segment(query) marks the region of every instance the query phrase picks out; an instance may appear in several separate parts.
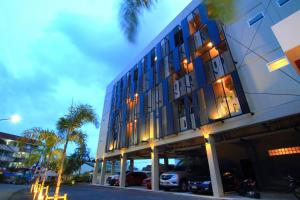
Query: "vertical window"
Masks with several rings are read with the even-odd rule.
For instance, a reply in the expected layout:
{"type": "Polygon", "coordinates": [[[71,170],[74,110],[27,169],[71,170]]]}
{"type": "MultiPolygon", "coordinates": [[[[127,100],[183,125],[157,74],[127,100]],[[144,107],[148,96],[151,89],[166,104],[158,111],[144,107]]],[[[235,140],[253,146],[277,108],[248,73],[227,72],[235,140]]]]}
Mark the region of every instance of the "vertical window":
{"type": "Polygon", "coordinates": [[[161,49],[162,57],[164,57],[168,55],[169,53],[169,40],[166,38],[164,38],[161,42],[161,49]]]}
{"type": "Polygon", "coordinates": [[[175,41],[175,46],[178,47],[182,45],[183,43],[183,34],[181,26],[177,26],[175,29],[174,37],[175,41]]]}
{"type": "Polygon", "coordinates": [[[200,121],[201,125],[204,125],[208,123],[208,118],[207,107],[206,105],[204,92],[202,88],[198,91],[198,97],[199,111],[200,121]]]}
{"type": "Polygon", "coordinates": [[[225,42],[223,42],[220,46],[211,48],[207,53],[203,54],[203,56],[202,57],[205,63],[204,65],[205,69],[205,71],[208,83],[210,83],[217,79],[224,76],[225,75],[230,73],[235,70],[235,65],[233,62],[232,58],[225,42]]]}
{"type": "Polygon", "coordinates": [[[200,16],[198,9],[195,9],[187,18],[189,26],[190,35],[193,35],[196,31],[200,29],[203,24],[201,23],[200,16]]]}
{"type": "Polygon", "coordinates": [[[213,87],[215,95],[216,100],[217,112],[217,118],[224,118],[229,116],[234,116],[238,115],[242,113],[240,106],[240,104],[233,84],[232,77],[229,75],[225,77],[218,80],[214,83],[213,82],[213,87]]]}

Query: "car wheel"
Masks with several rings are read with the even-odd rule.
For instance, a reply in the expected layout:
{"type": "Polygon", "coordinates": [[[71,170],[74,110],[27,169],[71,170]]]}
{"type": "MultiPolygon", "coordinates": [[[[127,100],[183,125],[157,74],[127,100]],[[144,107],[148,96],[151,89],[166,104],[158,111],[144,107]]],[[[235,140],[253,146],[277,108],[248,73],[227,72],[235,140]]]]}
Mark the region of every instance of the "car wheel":
{"type": "Polygon", "coordinates": [[[187,192],[188,188],[188,186],[187,182],[183,180],[183,181],[180,182],[180,190],[183,192],[187,192]]]}

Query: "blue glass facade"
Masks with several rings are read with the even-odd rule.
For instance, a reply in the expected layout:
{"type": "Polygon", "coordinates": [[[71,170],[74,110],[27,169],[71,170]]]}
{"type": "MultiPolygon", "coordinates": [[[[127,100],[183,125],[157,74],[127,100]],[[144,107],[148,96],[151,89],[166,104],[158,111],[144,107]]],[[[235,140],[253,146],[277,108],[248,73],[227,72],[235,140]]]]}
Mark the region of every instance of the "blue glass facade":
{"type": "Polygon", "coordinates": [[[200,5],[191,13],[163,39],[134,66],[114,85],[112,97],[106,147],[106,151],[128,147],[149,141],[151,139],[159,139],[169,135],[200,127],[207,124],[249,112],[249,108],[225,37],[221,28],[215,21],[209,19],[204,6],[200,5]]]}

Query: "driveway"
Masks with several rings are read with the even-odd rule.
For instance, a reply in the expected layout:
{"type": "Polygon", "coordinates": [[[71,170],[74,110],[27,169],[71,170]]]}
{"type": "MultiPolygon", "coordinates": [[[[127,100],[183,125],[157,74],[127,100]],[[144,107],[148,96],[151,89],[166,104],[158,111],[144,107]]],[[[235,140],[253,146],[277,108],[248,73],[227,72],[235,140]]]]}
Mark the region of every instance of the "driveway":
{"type": "MultiPolygon", "coordinates": [[[[72,186],[63,186],[61,194],[66,192],[68,195],[68,200],[211,200],[216,198],[194,195],[186,193],[162,192],[153,192],[136,188],[134,189],[124,189],[113,187],[108,187],[98,186],[83,184],[72,186]]],[[[277,193],[268,195],[264,194],[262,195],[262,199],[269,200],[292,200],[296,199],[291,194],[283,195],[283,196],[277,193]]],[[[13,195],[9,200],[31,200],[32,198],[29,192],[29,188],[13,195]]],[[[248,198],[242,197],[233,195],[229,195],[222,199],[246,200],[251,200],[248,198]]],[[[53,195],[54,188],[50,188],[51,192],[53,195]]]]}
{"type": "Polygon", "coordinates": [[[22,185],[6,184],[0,184],[0,200],[8,200],[11,195],[16,192],[23,189],[28,188],[28,191],[30,186],[26,185],[22,185]]]}

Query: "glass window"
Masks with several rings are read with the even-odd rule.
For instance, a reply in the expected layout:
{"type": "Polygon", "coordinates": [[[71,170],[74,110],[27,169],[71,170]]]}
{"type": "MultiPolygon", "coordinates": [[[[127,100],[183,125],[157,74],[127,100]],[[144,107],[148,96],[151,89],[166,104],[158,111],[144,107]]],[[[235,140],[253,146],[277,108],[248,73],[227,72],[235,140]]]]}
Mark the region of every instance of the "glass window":
{"type": "Polygon", "coordinates": [[[162,135],[167,135],[167,116],[166,107],[164,107],[166,106],[162,107],[162,117],[161,115],[162,119],[162,135]]]}
{"type": "Polygon", "coordinates": [[[182,30],[180,26],[177,26],[175,29],[174,40],[175,38],[175,46],[178,47],[182,45],[183,43],[183,34],[182,30]]]}
{"type": "Polygon", "coordinates": [[[239,101],[234,87],[232,77],[229,75],[222,79],[222,83],[224,88],[224,93],[225,93],[228,105],[231,116],[233,116],[237,115],[242,114],[242,110],[241,110],[239,101]]]}
{"type": "Polygon", "coordinates": [[[165,56],[163,59],[162,63],[163,63],[164,74],[164,78],[168,77],[170,75],[169,66],[169,61],[168,56],[165,56]]]}
{"type": "Polygon", "coordinates": [[[207,107],[206,105],[204,92],[202,88],[198,91],[198,97],[199,111],[200,121],[201,125],[204,125],[208,123],[207,107]]]}
{"type": "Polygon", "coordinates": [[[169,42],[167,38],[164,38],[161,42],[161,49],[162,57],[164,57],[168,55],[169,53],[169,42]]]}
{"type": "Polygon", "coordinates": [[[229,115],[233,116],[238,115],[242,113],[241,110],[239,102],[233,83],[232,79],[230,75],[227,76],[218,80],[214,83],[213,84],[214,94],[215,94],[218,118],[224,118],[229,116],[229,115]]]}

